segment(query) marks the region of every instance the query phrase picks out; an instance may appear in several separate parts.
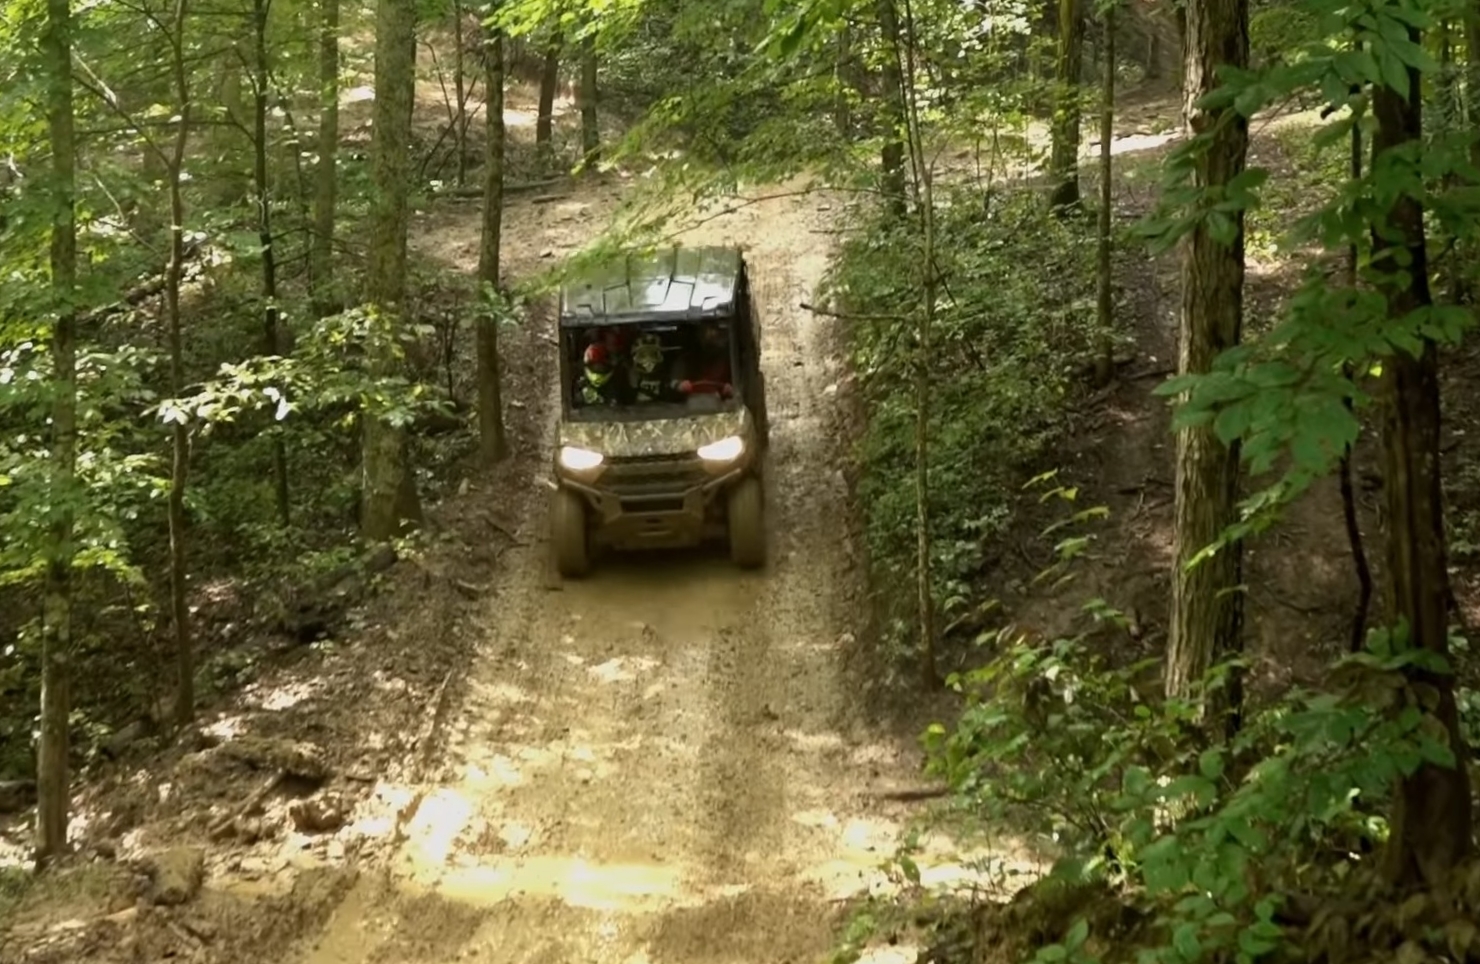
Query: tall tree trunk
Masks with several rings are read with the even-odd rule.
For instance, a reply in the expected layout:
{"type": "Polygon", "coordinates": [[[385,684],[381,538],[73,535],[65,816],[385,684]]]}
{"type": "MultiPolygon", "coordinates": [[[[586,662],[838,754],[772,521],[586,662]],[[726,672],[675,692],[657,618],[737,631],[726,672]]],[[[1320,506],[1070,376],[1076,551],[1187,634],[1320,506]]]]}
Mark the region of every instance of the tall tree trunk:
{"type": "MultiPolygon", "coordinates": [[[[1339,468],[1339,485],[1343,508],[1343,517],[1354,568],[1358,581],[1358,597],[1349,634],[1349,651],[1355,653],[1362,650],[1366,642],[1368,613],[1373,589],[1371,571],[1362,536],[1353,476],[1352,460],[1355,444],[1345,447],[1339,468]]],[[[1363,167],[1363,139],[1361,125],[1353,124],[1350,135],[1349,174],[1354,183],[1361,178],[1363,167]]],[[[1347,270],[1347,285],[1355,291],[1359,281],[1359,246],[1355,241],[1348,247],[1347,270]]],[[[1343,372],[1348,381],[1354,382],[1354,368],[1348,363],[1343,372]]],[[[1353,51],[1361,53],[1363,41],[1359,37],[1353,41],[1353,51]]],[[[1345,399],[1345,407],[1351,413],[1354,409],[1353,397],[1345,399]]]]}
{"type": "Polygon", "coordinates": [[[314,229],[311,250],[311,275],[313,310],[318,317],[330,314],[336,309],[333,297],[334,260],[333,255],[337,198],[337,179],[339,75],[339,0],[320,0],[320,17],[318,77],[320,94],[320,111],[318,133],[318,160],[313,212],[314,229]]]}
{"type": "Polygon", "coordinates": [[[1100,198],[1098,217],[1097,322],[1101,342],[1096,363],[1096,381],[1101,385],[1107,385],[1114,377],[1113,339],[1114,313],[1112,275],[1112,255],[1113,151],[1115,104],[1115,8],[1108,5],[1102,13],[1104,55],[1100,128],[1100,156],[1099,160],[1100,198]]]}
{"type": "MultiPolygon", "coordinates": [[[[411,174],[409,152],[414,95],[416,6],[409,0],[377,0],[372,156],[372,200],[370,209],[367,296],[385,333],[400,330],[406,290],[408,199],[411,174]]],[[[416,520],[420,508],[409,470],[404,432],[371,410],[364,416],[362,534],[369,541],[384,541],[398,534],[403,520],[416,520]]],[[[387,337],[378,337],[370,354],[369,369],[373,377],[390,377],[401,364],[387,337]]]]}
{"type": "Polygon", "coordinates": [[[581,41],[580,76],[578,92],[582,139],[583,165],[593,165],[600,160],[600,139],[597,108],[598,88],[598,69],[594,27],[581,41]]]}
{"type": "MultiPolygon", "coordinates": [[[[1209,424],[1180,430],[1176,438],[1175,553],[1166,679],[1168,696],[1187,697],[1216,660],[1242,652],[1242,546],[1234,543],[1191,565],[1237,517],[1240,470],[1238,444],[1224,447],[1209,424]]],[[[1189,136],[1211,133],[1211,140],[1196,160],[1195,183],[1212,189],[1227,184],[1243,170],[1247,151],[1247,122],[1241,117],[1219,124],[1219,116],[1196,107],[1197,101],[1218,85],[1213,71],[1221,65],[1244,67],[1248,61],[1248,0],[1193,0],[1186,9],[1184,113],[1189,136]]],[[[1231,246],[1215,240],[1204,222],[1183,241],[1179,372],[1207,373],[1218,355],[1238,344],[1241,334],[1244,263],[1244,213],[1232,213],[1236,235],[1231,246]]],[[[1204,717],[1237,728],[1242,684],[1236,672],[1225,690],[1204,702],[1204,717]]]]}
{"type": "Polygon", "coordinates": [[[903,218],[907,210],[906,158],[905,153],[908,124],[905,81],[898,40],[900,32],[895,0],[877,0],[876,8],[881,34],[887,50],[881,71],[883,140],[881,151],[881,189],[886,207],[896,218],[903,218]]]}
{"type": "Polygon", "coordinates": [[[1466,120],[1470,135],[1474,138],[1470,146],[1470,162],[1480,168],[1480,2],[1472,0],[1465,7],[1464,25],[1465,29],[1466,61],[1464,93],[1466,120]]]}
{"type": "Polygon", "coordinates": [[[456,99],[456,109],[454,119],[454,144],[457,155],[455,169],[456,185],[461,188],[466,184],[469,118],[467,108],[467,87],[464,24],[464,11],[461,0],[453,0],[454,35],[455,51],[453,70],[454,76],[454,95],[456,99]]]}
{"type": "MultiPolygon", "coordinates": [[[[170,255],[167,268],[165,294],[169,344],[171,393],[178,398],[184,390],[185,381],[180,300],[185,256],[184,227],[183,169],[190,133],[192,107],[184,43],[184,30],[187,14],[187,0],[176,0],[170,38],[174,92],[178,120],[168,163],[169,177],[169,205],[171,214],[170,255]]],[[[184,418],[177,418],[172,425],[172,463],[168,501],[168,513],[171,568],[171,603],[176,649],[176,689],[173,708],[173,721],[178,728],[188,725],[194,717],[194,657],[188,598],[187,518],[184,505],[190,465],[190,426],[184,418]]]]}
{"type": "MultiPolygon", "coordinates": [[[[255,89],[254,118],[254,177],[257,197],[259,242],[262,250],[263,346],[265,356],[280,355],[279,313],[277,303],[276,256],[272,226],[267,133],[269,66],[267,42],[268,0],[254,0],[254,85],[255,89]]],[[[276,506],[281,525],[286,528],[292,523],[286,448],[282,433],[274,429],[272,440],[272,468],[276,506]]]]}
{"type": "Polygon", "coordinates": [[[1081,121],[1080,93],[1085,20],[1080,0],[1059,0],[1059,35],[1056,62],[1056,91],[1052,130],[1050,172],[1055,184],[1050,200],[1050,207],[1060,210],[1076,206],[1080,203],[1078,168],[1081,121]]]}
{"type": "Polygon", "coordinates": [[[72,629],[74,496],[79,495],[76,476],[76,345],[75,341],[77,249],[75,221],[76,153],[71,55],[72,25],[69,0],[48,0],[42,45],[47,85],[47,111],[52,159],[53,216],[49,251],[54,318],[52,338],[53,376],[51,459],[51,485],[55,498],[49,536],[41,646],[41,703],[37,775],[38,795],[35,859],[43,867],[66,852],[70,809],[69,735],[72,629]]]}
{"type": "Polygon", "coordinates": [[[852,41],[852,26],[845,22],[839,32],[837,39],[836,61],[834,71],[834,81],[836,92],[834,99],[834,121],[839,137],[846,141],[852,137],[853,124],[850,100],[852,93],[851,82],[851,62],[854,55],[852,41]]]}
{"type": "MultiPolygon", "coordinates": [[[[1401,350],[1384,359],[1381,384],[1385,498],[1389,522],[1384,576],[1391,617],[1407,625],[1410,644],[1447,659],[1449,588],[1440,467],[1440,395],[1436,344],[1424,338],[1416,355],[1401,350]]],[[[1416,684],[1430,688],[1437,700],[1433,710],[1445,729],[1458,765],[1449,767],[1426,763],[1399,784],[1391,820],[1391,833],[1384,856],[1384,873],[1397,885],[1443,886],[1449,871],[1468,856],[1472,848],[1472,819],[1467,747],[1461,735],[1451,676],[1415,670],[1410,675],[1416,684]]],[[[1431,304],[1425,248],[1424,212],[1419,199],[1401,194],[1386,214],[1385,232],[1372,231],[1373,250],[1386,252],[1371,265],[1387,300],[1388,314],[1395,324],[1407,325],[1413,314],[1431,304]],[[1394,231],[1402,238],[1403,258],[1395,254],[1394,231]]],[[[1374,165],[1384,152],[1402,149],[1422,139],[1420,72],[1410,68],[1406,95],[1386,86],[1373,86],[1372,105],[1377,124],[1373,139],[1374,165]]],[[[1410,29],[1410,40],[1420,42],[1420,32],[1410,29]]]]}
{"type": "MultiPolygon", "coordinates": [[[[501,30],[489,28],[485,43],[485,85],[487,90],[485,179],[483,216],[478,273],[481,288],[501,302],[500,256],[506,134],[503,113],[504,89],[504,36],[501,30]]],[[[486,466],[505,457],[507,450],[502,411],[498,328],[501,319],[498,313],[486,312],[477,319],[476,340],[480,456],[486,466]]]]}
{"type": "Polygon", "coordinates": [[[552,141],[554,101],[559,81],[559,62],[561,47],[561,36],[556,32],[545,46],[539,92],[535,137],[538,158],[544,163],[548,163],[554,154],[552,141]]]}

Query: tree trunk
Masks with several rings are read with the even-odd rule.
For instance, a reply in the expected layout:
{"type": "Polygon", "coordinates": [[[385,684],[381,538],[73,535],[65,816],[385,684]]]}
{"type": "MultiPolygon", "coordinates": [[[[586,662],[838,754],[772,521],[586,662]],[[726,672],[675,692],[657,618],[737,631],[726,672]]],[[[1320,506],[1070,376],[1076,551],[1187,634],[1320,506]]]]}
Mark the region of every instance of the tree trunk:
{"type": "MultiPolygon", "coordinates": [[[[1384,359],[1380,390],[1383,420],[1384,486],[1389,527],[1384,577],[1391,618],[1407,626],[1410,644],[1447,659],[1449,586],[1440,471],[1440,399],[1437,347],[1424,338],[1416,355],[1401,350],[1384,359]]],[[[1444,727],[1458,766],[1422,765],[1398,787],[1384,861],[1384,872],[1395,885],[1445,886],[1449,871],[1471,853],[1472,821],[1467,747],[1460,733],[1451,676],[1412,670],[1412,682],[1429,689],[1437,699],[1433,711],[1444,727]]],[[[1371,232],[1374,250],[1386,252],[1371,265],[1387,300],[1388,317],[1396,324],[1411,324],[1406,319],[1431,304],[1425,248],[1424,213],[1419,199],[1401,194],[1385,217],[1387,233],[1371,232]],[[1401,236],[1404,257],[1396,257],[1394,231],[1401,236]]],[[[1407,95],[1386,86],[1373,87],[1372,104],[1377,123],[1373,145],[1374,163],[1385,151],[1400,150],[1422,139],[1420,78],[1419,71],[1409,68],[1407,95]]],[[[1410,39],[1417,44],[1421,34],[1410,29],[1410,39]]]]}
{"type": "MultiPolygon", "coordinates": [[[[1234,543],[1189,566],[1237,517],[1240,469],[1238,445],[1223,446],[1209,424],[1180,430],[1176,439],[1175,553],[1166,678],[1168,696],[1189,697],[1214,662],[1242,651],[1242,546],[1234,543]]],[[[1218,65],[1246,66],[1248,58],[1248,0],[1194,0],[1186,10],[1184,113],[1189,136],[1211,133],[1211,140],[1196,161],[1195,181],[1200,188],[1225,185],[1244,169],[1247,146],[1247,121],[1240,117],[1219,125],[1219,116],[1201,110],[1195,103],[1218,84],[1213,72],[1218,65]]],[[[1244,219],[1242,211],[1231,213],[1236,237],[1230,246],[1215,240],[1205,221],[1183,241],[1179,373],[1206,373],[1220,353],[1237,345],[1241,336],[1244,267],[1244,219]]],[[[1224,692],[1209,695],[1202,708],[1204,717],[1236,730],[1241,699],[1240,676],[1235,672],[1224,692]]]]}
{"type": "Polygon", "coordinates": [[[834,100],[834,123],[840,138],[847,142],[852,136],[853,125],[850,98],[852,92],[850,83],[851,73],[850,65],[854,54],[852,47],[851,26],[845,22],[841,28],[837,38],[836,61],[834,71],[834,82],[836,89],[834,100]]]}
{"type": "MultiPolygon", "coordinates": [[[[377,315],[374,324],[382,328],[368,357],[371,377],[390,377],[401,363],[389,334],[399,331],[406,290],[408,210],[408,194],[411,175],[409,153],[414,95],[416,6],[409,0],[377,0],[372,155],[372,195],[368,231],[367,298],[377,315]]],[[[398,535],[403,520],[415,520],[420,505],[410,478],[404,433],[376,412],[369,411],[364,419],[362,534],[368,541],[383,541],[398,535]]]]}
{"type": "MultiPolygon", "coordinates": [[[[265,356],[280,355],[279,314],[277,304],[276,258],[272,231],[267,132],[269,67],[267,42],[268,0],[253,0],[255,52],[254,75],[255,98],[254,109],[254,176],[257,197],[259,242],[262,250],[263,346],[265,356]]],[[[292,522],[286,449],[281,431],[274,429],[272,440],[272,468],[276,506],[281,525],[286,529],[292,522]]]]}
{"type": "Polygon", "coordinates": [[[1059,34],[1056,64],[1056,93],[1052,129],[1050,172],[1055,184],[1050,200],[1050,207],[1061,210],[1077,206],[1080,202],[1078,167],[1081,120],[1080,94],[1084,33],[1084,18],[1080,0],[1059,0],[1059,34]]]}
{"type": "MultiPolygon", "coordinates": [[[[1345,448],[1339,467],[1339,485],[1343,508],[1343,517],[1354,569],[1358,582],[1358,595],[1349,636],[1349,651],[1355,653],[1364,649],[1367,633],[1367,622],[1373,587],[1371,572],[1362,536],[1353,476],[1352,460],[1355,444],[1350,444],[1345,448]]],[[[1349,172],[1353,183],[1361,179],[1363,167],[1363,139],[1361,126],[1354,124],[1350,134],[1349,172]]],[[[1347,284],[1354,291],[1359,282],[1360,254],[1358,244],[1354,240],[1347,252],[1347,284]]],[[[1354,367],[1348,363],[1343,372],[1348,381],[1354,381],[1354,367]]],[[[1360,53],[1364,45],[1359,36],[1353,43],[1354,51],[1360,53]]],[[[1345,406],[1349,413],[1355,409],[1352,397],[1345,399],[1345,406]]]]}
{"type": "Polygon", "coordinates": [[[594,28],[581,41],[580,79],[578,90],[582,137],[583,165],[594,165],[600,160],[600,139],[597,109],[598,83],[597,57],[594,28]]]}
{"type": "MultiPolygon", "coordinates": [[[[1465,6],[1464,23],[1465,27],[1466,61],[1464,92],[1466,120],[1472,138],[1480,131],[1480,2],[1472,1],[1465,6]]],[[[1480,137],[1475,137],[1470,146],[1470,160],[1473,165],[1480,166],[1480,137]]]]}
{"type": "Polygon", "coordinates": [[[899,26],[895,0],[877,0],[877,14],[881,33],[887,51],[881,73],[884,138],[881,150],[881,188],[886,208],[897,218],[904,218],[908,202],[905,161],[905,142],[908,124],[904,71],[899,55],[899,26]]]}
{"type": "MultiPolygon", "coordinates": [[[[170,255],[166,273],[165,301],[168,326],[171,393],[179,398],[185,386],[181,307],[180,301],[185,255],[184,226],[183,167],[189,141],[192,109],[184,44],[187,0],[176,0],[170,38],[174,89],[178,119],[168,164],[169,176],[169,203],[171,215],[170,255]]],[[[172,425],[172,463],[168,503],[168,520],[171,567],[171,603],[175,640],[177,678],[173,717],[176,727],[188,726],[194,715],[194,658],[188,599],[187,518],[184,505],[190,465],[190,427],[185,417],[178,417],[172,425]]]]}
{"type": "Polygon", "coordinates": [[[1113,149],[1115,102],[1115,7],[1106,7],[1102,14],[1104,52],[1099,162],[1100,198],[1098,217],[1097,314],[1100,342],[1095,374],[1097,383],[1105,386],[1114,378],[1114,367],[1112,257],[1113,149]]]}
{"type": "Polygon", "coordinates": [[[333,313],[336,308],[332,294],[334,270],[333,251],[337,198],[337,179],[339,74],[339,0],[320,0],[319,66],[320,110],[318,137],[318,158],[313,216],[314,226],[311,253],[311,282],[314,313],[321,317],[333,313]]]}
{"type": "Polygon", "coordinates": [[[75,222],[76,156],[72,66],[72,21],[69,0],[48,0],[42,46],[47,77],[47,110],[52,159],[53,216],[49,253],[55,317],[52,340],[53,376],[51,459],[51,488],[56,497],[50,525],[41,646],[41,698],[37,778],[38,801],[34,859],[43,867],[66,852],[70,811],[69,732],[72,629],[74,498],[79,494],[76,476],[76,303],[77,243],[75,222]]]}
{"type": "MultiPolygon", "coordinates": [[[[491,28],[486,36],[485,65],[487,91],[485,181],[483,200],[483,216],[478,273],[480,288],[501,302],[500,256],[506,132],[503,115],[504,79],[503,32],[491,28]]],[[[501,314],[492,311],[479,314],[477,321],[476,340],[480,457],[485,465],[492,465],[507,454],[502,412],[498,331],[501,314]]]]}
{"type": "Polygon", "coordinates": [[[453,68],[454,92],[456,107],[454,118],[454,145],[457,154],[455,168],[456,185],[460,188],[465,186],[467,169],[467,139],[469,124],[467,108],[467,93],[464,24],[464,11],[461,0],[453,0],[452,6],[455,52],[453,68]]]}
{"type": "Polygon", "coordinates": [[[548,163],[553,155],[552,137],[554,101],[559,81],[559,59],[561,47],[560,35],[556,33],[547,44],[544,53],[538,101],[538,108],[535,133],[537,154],[542,162],[548,163]]]}

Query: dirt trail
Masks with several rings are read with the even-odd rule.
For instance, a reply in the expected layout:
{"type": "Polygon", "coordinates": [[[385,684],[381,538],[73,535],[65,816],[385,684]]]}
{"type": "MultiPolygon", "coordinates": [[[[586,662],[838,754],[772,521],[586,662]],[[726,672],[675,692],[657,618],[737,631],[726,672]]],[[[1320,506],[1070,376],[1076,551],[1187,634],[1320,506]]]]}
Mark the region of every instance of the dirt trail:
{"type": "MultiPolygon", "coordinates": [[[[831,386],[844,375],[831,322],[799,310],[827,266],[826,202],[804,196],[769,201],[708,222],[685,240],[747,243],[764,322],[763,353],[774,429],[768,485],[772,562],[763,573],[742,575],[719,553],[613,559],[587,580],[561,585],[548,567],[543,489],[523,493],[517,546],[504,555],[504,575],[479,617],[480,648],[461,705],[449,715],[441,774],[405,807],[405,839],[388,874],[358,884],[305,960],[311,964],[434,962],[802,962],[827,952],[842,899],[881,882],[877,866],[891,851],[907,813],[872,792],[916,780],[914,747],[871,734],[859,717],[841,654],[862,607],[846,535],[839,418],[831,386]]],[[[566,210],[512,211],[511,231],[525,250],[514,262],[578,242],[610,206],[608,196],[571,199],[566,210]]],[[[465,245],[472,221],[423,238],[455,256],[465,245]]],[[[516,456],[548,465],[550,440],[546,432],[538,448],[516,456]]]]}

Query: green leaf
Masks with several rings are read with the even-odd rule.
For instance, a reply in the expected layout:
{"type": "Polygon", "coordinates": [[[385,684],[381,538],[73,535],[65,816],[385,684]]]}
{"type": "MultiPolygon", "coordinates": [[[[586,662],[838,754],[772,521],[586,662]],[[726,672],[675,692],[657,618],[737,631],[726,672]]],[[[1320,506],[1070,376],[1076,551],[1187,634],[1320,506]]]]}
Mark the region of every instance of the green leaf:
{"type": "Polygon", "coordinates": [[[1224,771],[1225,763],[1224,754],[1220,749],[1212,748],[1202,752],[1199,758],[1199,770],[1202,776],[1211,781],[1215,781],[1221,777],[1224,771]]]}
{"type": "Polygon", "coordinates": [[[1199,960],[1202,952],[1202,944],[1198,934],[1200,928],[1195,922],[1183,922],[1174,929],[1173,936],[1173,946],[1184,961],[1193,962],[1199,960]]]}

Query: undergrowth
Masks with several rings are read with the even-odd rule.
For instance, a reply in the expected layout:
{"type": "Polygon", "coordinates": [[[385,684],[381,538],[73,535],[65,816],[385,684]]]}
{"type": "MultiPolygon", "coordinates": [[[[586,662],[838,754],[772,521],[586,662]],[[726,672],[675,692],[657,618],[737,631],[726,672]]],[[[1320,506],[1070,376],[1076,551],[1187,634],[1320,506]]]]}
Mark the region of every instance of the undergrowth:
{"type": "MultiPolygon", "coordinates": [[[[1066,402],[1076,390],[1076,374],[1094,354],[1099,334],[1093,298],[1095,253],[1092,219],[1045,219],[1040,197],[1026,190],[1000,196],[986,215],[979,194],[965,188],[952,191],[940,202],[938,267],[944,287],[933,326],[930,371],[932,418],[929,445],[934,574],[938,605],[947,618],[978,600],[977,578],[991,563],[994,544],[1010,522],[1023,481],[1070,427],[1066,402]]],[[[910,634],[916,561],[914,463],[916,404],[911,361],[919,317],[919,233],[878,215],[842,246],[825,284],[827,292],[849,320],[853,366],[859,377],[866,426],[856,448],[859,476],[858,503],[864,507],[866,541],[887,635],[898,652],[910,634]]]]}

